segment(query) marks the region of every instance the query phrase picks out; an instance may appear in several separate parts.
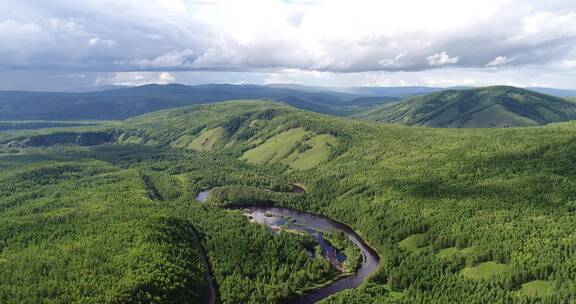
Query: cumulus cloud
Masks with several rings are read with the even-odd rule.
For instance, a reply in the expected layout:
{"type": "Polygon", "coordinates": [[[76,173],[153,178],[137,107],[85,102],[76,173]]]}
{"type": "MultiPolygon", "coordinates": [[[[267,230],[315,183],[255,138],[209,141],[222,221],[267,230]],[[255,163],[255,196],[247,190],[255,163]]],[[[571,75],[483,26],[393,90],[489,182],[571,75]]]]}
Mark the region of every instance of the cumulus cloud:
{"type": "Polygon", "coordinates": [[[0,68],[23,69],[65,69],[100,72],[183,71],[285,71],[289,69],[341,73],[376,72],[410,72],[453,68],[487,68],[506,65],[508,69],[529,66],[553,66],[559,69],[566,68],[563,62],[573,60],[576,49],[576,5],[573,0],[486,0],[482,1],[436,0],[375,1],[371,0],[185,0],[52,0],[46,3],[33,0],[6,0],[0,2],[0,68]]]}
{"type": "Polygon", "coordinates": [[[428,57],[427,58],[429,65],[434,66],[439,66],[443,65],[450,64],[458,63],[460,59],[459,58],[458,56],[451,57],[445,52],[441,52],[428,57]]]}

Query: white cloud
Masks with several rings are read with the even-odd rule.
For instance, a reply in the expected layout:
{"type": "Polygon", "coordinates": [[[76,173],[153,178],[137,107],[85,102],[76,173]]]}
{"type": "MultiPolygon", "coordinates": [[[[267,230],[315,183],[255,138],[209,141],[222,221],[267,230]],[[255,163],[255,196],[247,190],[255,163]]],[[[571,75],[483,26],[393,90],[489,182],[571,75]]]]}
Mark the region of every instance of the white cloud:
{"type": "Polygon", "coordinates": [[[497,55],[518,58],[513,64],[530,64],[561,57],[576,45],[576,4],[566,0],[552,0],[544,2],[533,0],[492,0],[478,1],[442,0],[433,1],[415,0],[394,1],[346,0],[287,1],[283,0],[214,0],[208,1],[186,0],[152,0],[144,2],[135,0],[52,0],[49,6],[27,1],[4,5],[3,12],[15,12],[28,22],[42,28],[45,23],[54,48],[45,49],[44,61],[51,61],[50,65],[68,65],[72,59],[78,59],[77,64],[85,65],[88,56],[98,70],[107,64],[110,69],[158,68],[165,63],[165,68],[181,67],[198,68],[292,68],[346,72],[380,70],[421,70],[449,64],[465,67],[483,66],[497,55]],[[112,53],[101,50],[118,45],[124,46],[112,53]],[[194,54],[178,57],[180,52],[194,54]],[[399,60],[395,57],[399,54],[406,54],[399,60]],[[118,66],[122,62],[128,66],[118,66]]]}
{"type": "Polygon", "coordinates": [[[27,0],[7,0],[0,3],[0,68],[33,69],[39,67],[55,69],[76,69],[80,71],[121,72],[200,70],[285,72],[291,70],[344,73],[381,72],[399,73],[453,68],[483,68],[494,71],[492,67],[505,65],[508,70],[528,67],[554,68],[558,74],[568,68],[576,53],[576,3],[572,0],[493,0],[473,1],[451,0],[406,0],[400,1],[348,0],[102,0],[53,0],[46,2],[27,0]]]}
{"type": "Polygon", "coordinates": [[[175,82],[176,78],[173,73],[165,72],[118,72],[116,73],[100,75],[96,78],[95,83],[97,86],[110,85],[115,85],[134,86],[148,84],[152,83],[159,84],[166,84],[175,82]]]}
{"type": "Polygon", "coordinates": [[[92,37],[94,38],[90,38],[87,42],[87,45],[90,47],[104,47],[108,48],[113,47],[118,45],[118,43],[113,40],[110,40],[102,39],[98,37],[92,37]]]}
{"type": "Polygon", "coordinates": [[[186,3],[186,1],[180,0],[163,0],[159,2],[165,9],[176,12],[181,13],[185,13],[188,11],[186,3]]]}
{"type": "Polygon", "coordinates": [[[435,54],[431,56],[427,57],[427,58],[429,65],[434,66],[439,66],[449,64],[453,64],[458,63],[460,59],[459,58],[458,56],[450,57],[450,56],[447,52],[443,51],[443,52],[435,54]]]}
{"type": "Polygon", "coordinates": [[[187,65],[192,62],[195,55],[194,51],[190,49],[187,49],[179,51],[173,51],[162,55],[152,60],[149,64],[153,67],[182,67],[187,65]]]}
{"type": "Polygon", "coordinates": [[[562,67],[569,68],[576,68],[576,60],[564,60],[561,65],[562,67]]]}
{"type": "Polygon", "coordinates": [[[163,84],[171,83],[175,81],[176,79],[174,75],[170,73],[166,72],[163,72],[159,74],[158,79],[158,83],[163,84]]]}
{"type": "Polygon", "coordinates": [[[505,56],[497,56],[491,61],[486,65],[489,66],[499,66],[507,64],[510,60],[505,56]]]}
{"type": "Polygon", "coordinates": [[[178,68],[191,67],[195,59],[196,54],[194,50],[188,49],[177,51],[171,51],[154,58],[150,59],[132,59],[127,61],[123,60],[116,61],[115,64],[119,66],[129,66],[133,67],[146,69],[147,68],[178,68]]]}
{"type": "Polygon", "coordinates": [[[399,62],[402,58],[406,56],[406,53],[401,53],[397,55],[392,59],[383,59],[378,62],[381,66],[388,67],[394,66],[399,64],[399,62]]]}
{"type": "Polygon", "coordinates": [[[80,25],[73,21],[68,20],[64,20],[56,18],[50,18],[48,22],[51,28],[52,29],[56,31],[65,32],[79,32],[83,31],[83,29],[80,25]]]}

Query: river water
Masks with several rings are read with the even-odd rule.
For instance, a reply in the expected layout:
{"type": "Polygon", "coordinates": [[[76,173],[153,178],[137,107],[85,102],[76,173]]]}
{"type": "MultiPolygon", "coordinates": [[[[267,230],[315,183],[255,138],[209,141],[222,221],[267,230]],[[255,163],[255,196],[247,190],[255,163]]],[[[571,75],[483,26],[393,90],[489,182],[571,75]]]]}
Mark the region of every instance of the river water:
{"type": "MultiPolygon", "coordinates": [[[[343,260],[342,254],[336,251],[329,253],[331,245],[323,244],[322,231],[341,231],[361,250],[363,258],[362,264],[354,274],[344,277],[325,287],[308,292],[300,297],[286,301],[287,304],[308,304],[315,303],[331,295],[343,290],[348,289],[355,288],[361,285],[366,278],[375,271],[379,263],[379,258],[377,253],[353,230],[349,226],[335,221],[327,217],[306,212],[286,208],[270,207],[250,207],[242,209],[256,222],[267,226],[274,229],[280,226],[288,226],[288,228],[304,231],[316,236],[317,240],[324,250],[328,251],[325,255],[330,259],[343,260]]],[[[198,200],[202,202],[207,198],[207,191],[198,194],[198,200]]]]}

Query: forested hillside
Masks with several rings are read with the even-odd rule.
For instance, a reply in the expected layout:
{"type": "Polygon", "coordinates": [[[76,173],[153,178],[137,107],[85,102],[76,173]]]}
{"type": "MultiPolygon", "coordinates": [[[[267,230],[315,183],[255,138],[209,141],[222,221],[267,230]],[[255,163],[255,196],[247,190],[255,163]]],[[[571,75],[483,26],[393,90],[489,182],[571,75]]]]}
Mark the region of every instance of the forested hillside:
{"type": "Polygon", "coordinates": [[[199,301],[206,297],[207,283],[191,224],[172,216],[146,195],[146,187],[138,170],[120,170],[107,162],[77,157],[51,157],[65,151],[49,151],[18,156],[2,156],[2,173],[0,177],[1,209],[0,224],[0,303],[35,303],[50,302],[119,303],[199,301]]]}
{"type": "Polygon", "coordinates": [[[281,191],[290,189],[286,183],[264,174],[275,172],[252,167],[225,156],[215,157],[134,145],[108,145],[91,148],[64,147],[18,150],[2,150],[0,183],[3,199],[0,205],[0,249],[0,303],[74,302],[91,303],[200,303],[207,300],[208,283],[196,237],[201,238],[219,289],[219,298],[224,303],[271,303],[294,295],[298,291],[322,282],[337,274],[327,261],[320,258],[312,259],[301,249],[311,243],[308,238],[270,234],[265,228],[251,224],[238,213],[229,213],[218,207],[201,206],[194,198],[199,188],[231,183],[265,187],[281,191]]]}
{"type": "Polygon", "coordinates": [[[576,118],[576,105],[565,99],[518,88],[505,86],[490,87],[464,90],[451,90],[420,96],[412,97],[391,106],[382,106],[357,114],[356,118],[418,126],[437,127],[515,127],[544,125],[550,123],[572,120],[576,118]]]}
{"type": "Polygon", "coordinates": [[[330,280],[337,274],[325,259],[311,257],[302,249],[311,244],[309,238],[287,233],[271,234],[266,228],[249,222],[240,212],[224,210],[220,203],[250,201],[275,204],[324,214],[351,226],[381,255],[380,267],[362,287],[331,296],[326,303],[571,303],[576,297],[576,155],[576,124],[571,122],[531,128],[484,129],[431,129],[349,120],[307,112],[271,102],[249,101],[195,106],[152,113],[119,123],[94,127],[5,132],[0,135],[0,190],[3,194],[0,217],[0,302],[25,302],[29,299],[49,298],[54,301],[121,302],[144,297],[159,302],[195,302],[203,296],[208,283],[201,268],[201,249],[207,252],[222,303],[277,303],[330,280]],[[194,199],[198,191],[218,187],[223,194],[202,205],[194,199]],[[295,195],[289,192],[293,184],[303,185],[307,192],[295,195]],[[194,243],[194,230],[198,230],[202,247],[194,243]],[[82,288],[87,282],[104,286],[96,289],[82,288]],[[61,255],[71,262],[65,263],[52,257],[61,255]]]}

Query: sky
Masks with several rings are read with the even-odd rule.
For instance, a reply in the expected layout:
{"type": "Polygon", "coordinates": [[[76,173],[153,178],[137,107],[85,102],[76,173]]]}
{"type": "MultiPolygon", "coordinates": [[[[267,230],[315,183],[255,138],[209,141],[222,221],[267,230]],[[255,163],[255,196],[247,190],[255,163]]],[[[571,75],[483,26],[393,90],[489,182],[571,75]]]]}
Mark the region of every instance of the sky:
{"type": "Polygon", "coordinates": [[[0,90],[87,90],[108,85],[140,85],[150,83],[177,83],[192,84],[215,83],[256,84],[289,83],[322,86],[481,86],[498,84],[576,89],[576,0],[265,0],[1,0],[0,5],[0,90]]]}

